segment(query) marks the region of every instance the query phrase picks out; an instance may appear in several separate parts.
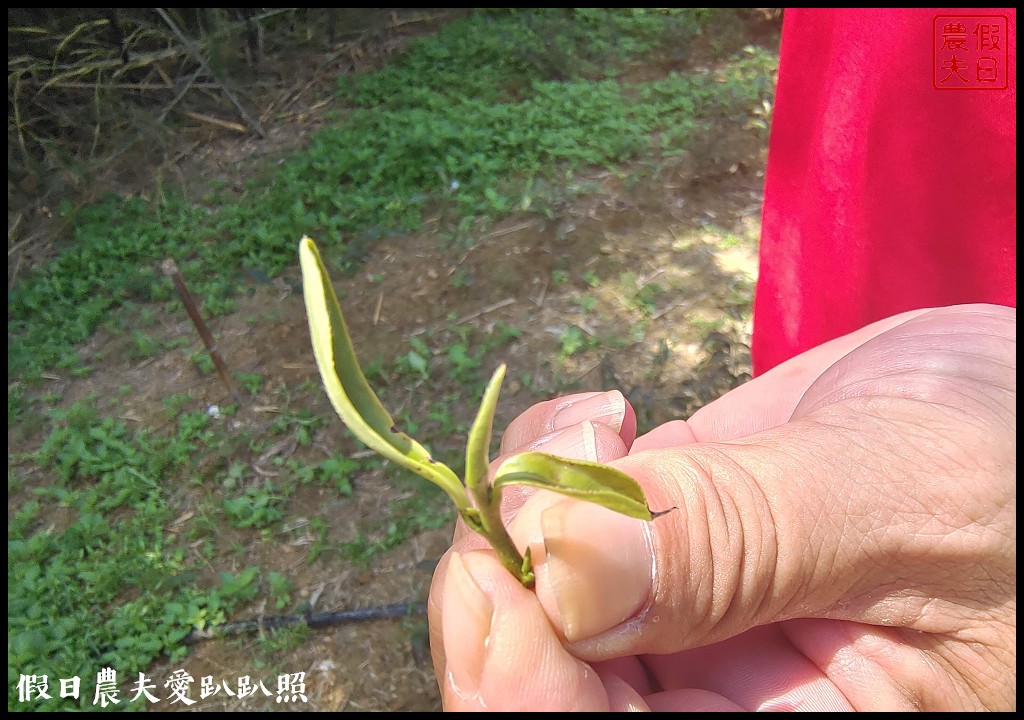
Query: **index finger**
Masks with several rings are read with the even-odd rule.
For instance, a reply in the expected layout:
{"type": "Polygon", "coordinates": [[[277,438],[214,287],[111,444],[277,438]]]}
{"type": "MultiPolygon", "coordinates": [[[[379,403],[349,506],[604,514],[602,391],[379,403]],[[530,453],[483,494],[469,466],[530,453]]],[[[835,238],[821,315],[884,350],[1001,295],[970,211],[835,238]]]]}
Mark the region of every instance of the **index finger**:
{"type": "Polygon", "coordinates": [[[512,421],[503,433],[499,453],[503,455],[512,454],[554,432],[587,421],[607,425],[619,434],[626,446],[630,446],[636,435],[636,417],[633,409],[618,389],[604,392],[591,392],[574,394],[538,403],[529,408],[512,421]]]}

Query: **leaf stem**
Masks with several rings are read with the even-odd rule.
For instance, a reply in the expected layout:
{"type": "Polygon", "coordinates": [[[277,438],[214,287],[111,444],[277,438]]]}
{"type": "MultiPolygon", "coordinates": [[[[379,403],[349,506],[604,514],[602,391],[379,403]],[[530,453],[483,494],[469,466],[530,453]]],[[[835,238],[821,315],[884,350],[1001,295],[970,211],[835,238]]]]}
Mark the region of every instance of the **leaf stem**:
{"type": "Polygon", "coordinates": [[[533,587],[533,574],[528,561],[518,551],[505,528],[500,514],[501,488],[493,487],[488,478],[489,454],[493,420],[502,382],[507,368],[502,363],[495,371],[485,390],[478,413],[470,430],[467,443],[465,485],[475,505],[475,511],[471,513],[462,512],[462,516],[470,527],[482,535],[489,541],[504,566],[527,587],[533,587]]]}
{"type": "Polygon", "coordinates": [[[527,559],[519,552],[507,531],[500,515],[501,490],[484,483],[471,490],[479,513],[480,532],[491,544],[503,566],[507,569],[527,588],[532,588],[534,584],[534,574],[527,559]]]}

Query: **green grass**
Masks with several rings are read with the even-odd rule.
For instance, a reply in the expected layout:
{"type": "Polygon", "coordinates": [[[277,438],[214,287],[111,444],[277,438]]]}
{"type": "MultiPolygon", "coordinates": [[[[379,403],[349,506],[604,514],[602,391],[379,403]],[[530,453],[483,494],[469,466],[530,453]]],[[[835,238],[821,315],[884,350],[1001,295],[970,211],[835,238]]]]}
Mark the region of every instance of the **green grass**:
{"type": "MultiPolygon", "coordinates": [[[[131,434],[122,422],[99,416],[91,403],[81,402],[64,411],[53,411],[54,428],[30,460],[54,477],[51,485],[34,489],[35,498],[23,504],[8,529],[9,674],[9,707],[16,707],[18,674],[49,676],[55,685],[57,678],[93,678],[99,666],[111,666],[129,675],[143,670],[162,653],[179,658],[183,651],[180,641],[193,628],[220,621],[242,595],[234,578],[224,577],[218,586],[197,587],[195,570],[182,549],[168,539],[165,528],[173,519],[166,477],[184,465],[203,442],[205,428],[193,418],[181,422],[172,437],[159,438],[145,432],[131,434]]],[[[56,698],[45,702],[45,709],[68,709],[75,701],[56,698]]]]}
{"type": "Polygon", "coordinates": [[[169,282],[156,268],[165,257],[172,256],[209,314],[228,312],[247,273],[273,276],[295,265],[297,239],[304,233],[317,237],[330,263],[343,270],[358,263],[376,238],[418,230],[428,207],[446,206],[463,233],[514,210],[544,209],[544,189],[586,166],[614,167],[626,161],[684,149],[690,138],[709,123],[746,117],[771,88],[774,57],[758,50],[739,54],[718,76],[676,74],[638,86],[617,81],[615,70],[631,59],[667,45],[666,53],[685,46],[715,14],[642,10],[568,12],[562,10],[474,15],[415,45],[402,60],[373,75],[340,79],[340,121],[319,131],[307,149],[290,155],[272,173],[255,173],[240,192],[215,191],[200,205],[168,192],[150,199],[113,197],[66,215],[73,228],[69,249],[9,291],[9,376],[36,373],[62,362],[74,365],[74,345],[85,340],[124,302],[177,302],[169,282]]]}

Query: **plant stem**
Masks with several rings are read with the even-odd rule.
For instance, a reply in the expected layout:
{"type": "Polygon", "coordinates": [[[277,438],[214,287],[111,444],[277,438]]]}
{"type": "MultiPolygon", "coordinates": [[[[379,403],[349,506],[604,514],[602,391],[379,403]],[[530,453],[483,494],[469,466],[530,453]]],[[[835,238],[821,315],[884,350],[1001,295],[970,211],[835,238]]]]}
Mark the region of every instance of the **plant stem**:
{"type": "Polygon", "coordinates": [[[502,520],[500,510],[501,490],[496,492],[492,486],[486,483],[482,483],[473,489],[484,537],[489,541],[503,565],[527,588],[532,588],[534,584],[534,576],[532,570],[526,570],[524,558],[519,552],[508,533],[502,520]]]}

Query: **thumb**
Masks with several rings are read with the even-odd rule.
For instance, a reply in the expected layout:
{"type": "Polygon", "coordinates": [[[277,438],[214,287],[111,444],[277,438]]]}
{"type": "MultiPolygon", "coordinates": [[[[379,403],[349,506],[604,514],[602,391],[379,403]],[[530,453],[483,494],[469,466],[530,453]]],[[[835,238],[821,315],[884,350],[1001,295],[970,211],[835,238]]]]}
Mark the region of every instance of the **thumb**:
{"type": "Polygon", "coordinates": [[[675,509],[650,522],[635,521],[594,505],[565,500],[540,512],[541,543],[531,545],[541,605],[581,659],[600,660],[629,654],[674,652],[718,642],[765,623],[800,617],[822,617],[905,627],[925,632],[951,632],[970,627],[978,612],[1000,613],[1015,597],[1013,534],[1006,530],[1015,524],[1013,480],[1006,482],[1005,469],[1015,474],[1014,441],[974,418],[951,419],[945,404],[922,422],[918,398],[874,397],[872,407],[853,401],[823,407],[797,420],[733,443],[700,444],[642,452],[612,463],[642,484],[653,510],[675,509]],[[1005,592],[982,598],[969,597],[970,588],[991,587],[993,574],[1003,576],[1005,592]],[[975,457],[996,459],[979,465],[975,457]]]}

